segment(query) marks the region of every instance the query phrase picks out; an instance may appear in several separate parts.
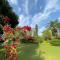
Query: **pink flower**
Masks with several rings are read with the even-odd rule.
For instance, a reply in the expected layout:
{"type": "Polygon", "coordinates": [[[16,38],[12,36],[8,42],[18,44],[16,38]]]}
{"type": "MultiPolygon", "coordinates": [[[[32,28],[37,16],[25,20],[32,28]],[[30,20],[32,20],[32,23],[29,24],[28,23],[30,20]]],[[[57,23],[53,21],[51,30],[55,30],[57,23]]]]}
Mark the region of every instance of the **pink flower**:
{"type": "Polygon", "coordinates": [[[17,31],[22,30],[22,27],[17,27],[15,30],[17,31]]]}
{"type": "Polygon", "coordinates": [[[23,29],[25,31],[30,31],[31,29],[31,27],[29,26],[24,26],[23,29]]]}
{"type": "Polygon", "coordinates": [[[4,26],[3,29],[5,32],[11,31],[12,33],[13,29],[9,26],[4,26]]]}
{"type": "Polygon", "coordinates": [[[12,45],[12,48],[16,48],[16,46],[14,45],[12,45]]]}
{"type": "Polygon", "coordinates": [[[9,48],[7,47],[9,46],[4,46],[5,49],[9,48]]]}
{"type": "Polygon", "coordinates": [[[2,37],[0,37],[0,41],[2,41],[2,37]]]}
{"type": "Polygon", "coordinates": [[[4,19],[3,20],[6,22],[10,22],[12,20],[6,16],[2,18],[4,19]]]}

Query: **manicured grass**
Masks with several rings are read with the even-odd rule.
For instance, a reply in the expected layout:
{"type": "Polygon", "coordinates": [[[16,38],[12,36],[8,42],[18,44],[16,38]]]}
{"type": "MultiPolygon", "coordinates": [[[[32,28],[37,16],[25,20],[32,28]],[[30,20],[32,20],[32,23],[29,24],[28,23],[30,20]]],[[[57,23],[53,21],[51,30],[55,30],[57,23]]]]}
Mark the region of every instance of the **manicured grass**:
{"type": "Polygon", "coordinates": [[[40,56],[37,54],[38,49],[37,51],[38,47],[38,46],[39,45],[30,43],[27,43],[19,45],[22,47],[18,48],[18,50],[20,50],[18,54],[19,58],[19,60],[41,60],[40,56]]]}
{"type": "Polygon", "coordinates": [[[42,55],[44,58],[44,60],[60,60],[60,47],[56,46],[51,46],[51,44],[49,44],[49,43],[45,41],[44,43],[43,41],[43,43],[39,45],[39,49],[42,51],[42,55]]]}
{"type": "Polygon", "coordinates": [[[53,46],[49,43],[45,41],[44,42],[39,44],[40,45],[29,43],[25,44],[21,44],[18,49],[19,50],[18,57],[19,55],[19,60],[60,60],[60,47],[58,46],[53,46]]]}

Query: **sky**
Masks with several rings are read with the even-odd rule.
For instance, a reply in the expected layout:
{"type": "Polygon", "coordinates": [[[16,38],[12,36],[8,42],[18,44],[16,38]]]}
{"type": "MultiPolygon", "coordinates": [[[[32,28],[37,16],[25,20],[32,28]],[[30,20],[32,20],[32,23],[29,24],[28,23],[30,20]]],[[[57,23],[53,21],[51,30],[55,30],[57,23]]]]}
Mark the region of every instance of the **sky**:
{"type": "Polygon", "coordinates": [[[27,25],[32,27],[33,29],[37,23],[39,29],[37,30],[39,30],[38,33],[40,36],[41,34],[44,30],[50,21],[57,19],[60,21],[60,0],[8,0],[9,3],[13,9],[13,10],[19,17],[19,22],[18,26],[23,26],[27,25]]]}

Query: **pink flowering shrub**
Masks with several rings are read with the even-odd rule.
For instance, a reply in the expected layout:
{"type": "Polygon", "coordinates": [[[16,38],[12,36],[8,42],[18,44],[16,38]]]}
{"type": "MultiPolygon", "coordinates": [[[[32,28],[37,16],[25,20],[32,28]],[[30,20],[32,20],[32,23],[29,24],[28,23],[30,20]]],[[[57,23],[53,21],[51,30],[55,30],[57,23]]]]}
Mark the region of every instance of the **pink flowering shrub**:
{"type": "MultiPolygon", "coordinates": [[[[12,29],[10,25],[6,24],[4,26],[2,26],[2,29],[3,29],[3,40],[2,40],[2,38],[0,37],[0,41],[3,41],[4,42],[4,48],[6,51],[7,60],[18,60],[18,55],[17,54],[19,53],[17,52],[17,47],[16,46],[20,44],[20,41],[23,41],[24,42],[24,41],[27,41],[27,42],[33,42],[33,40],[34,38],[31,35],[28,35],[28,33],[26,33],[31,31],[31,27],[30,26],[24,26],[24,27],[17,27],[13,29],[13,28],[12,29]],[[4,40],[4,41],[3,41],[4,40]]],[[[4,23],[7,23],[11,21],[11,19],[8,18],[7,16],[6,17],[3,17],[3,21],[4,21],[4,23]]]]}

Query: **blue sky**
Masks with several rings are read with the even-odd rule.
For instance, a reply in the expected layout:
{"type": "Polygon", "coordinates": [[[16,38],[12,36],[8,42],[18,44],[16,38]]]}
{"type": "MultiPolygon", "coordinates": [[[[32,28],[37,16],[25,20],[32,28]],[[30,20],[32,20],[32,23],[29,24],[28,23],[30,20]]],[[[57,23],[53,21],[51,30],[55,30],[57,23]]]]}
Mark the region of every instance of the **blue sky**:
{"type": "Polygon", "coordinates": [[[37,23],[38,24],[39,30],[38,34],[39,32],[39,36],[41,33],[45,28],[51,20],[58,19],[60,22],[60,0],[8,0],[10,4],[13,9],[13,10],[19,17],[19,26],[29,25],[29,27],[30,25],[33,29],[37,23]]]}

